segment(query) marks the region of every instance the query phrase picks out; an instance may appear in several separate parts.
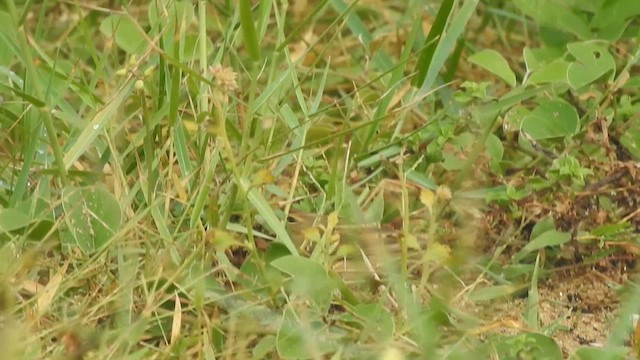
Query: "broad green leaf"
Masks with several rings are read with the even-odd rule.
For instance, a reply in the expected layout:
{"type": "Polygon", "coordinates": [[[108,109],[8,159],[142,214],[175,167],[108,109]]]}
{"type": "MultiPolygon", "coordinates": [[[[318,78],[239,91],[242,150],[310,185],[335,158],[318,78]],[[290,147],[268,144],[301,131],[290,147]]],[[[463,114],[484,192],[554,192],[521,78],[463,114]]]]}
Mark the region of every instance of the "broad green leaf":
{"type": "Polygon", "coordinates": [[[523,51],[523,56],[526,66],[527,72],[533,72],[556,60],[561,59],[564,55],[565,50],[564,47],[560,48],[556,47],[533,48],[525,47],[523,51]]]}
{"type": "Polygon", "coordinates": [[[577,112],[573,106],[561,100],[549,100],[542,103],[531,112],[531,114],[523,119],[522,128],[526,133],[536,140],[554,138],[574,135],[578,130],[579,120],[577,112]]]}
{"type": "Polygon", "coordinates": [[[553,89],[553,86],[549,85],[545,85],[543,86],[529,88],[521,87],[517,87],[513,89],[508,93],[504,95],[497,101],[493,101],[481,106],[474,112],[473,116],[478,122],[483,123],[494,120],[497,116],[499,114],[505,110],[513,107],[539,94],[553,89]]]}
{"type": "Polygon", "coordinates": [[[79,247],[83,252],[90,254],[104,246],[116,233],[120,225],[122,216],[120,206],[117,200],[110,192],[103,188],[97,187],[86,188],[68,187],[63,190],[62,205],[65,217],[65,227],[61,233],[61,240],[63,244],[72,247],[79,247]]]}
{"type": "Polygon", "coordinates": [[[322,265],[308,258],[290,255],[279,258],[271,262],[271,265],[281,271],[293,277],[290,289],[293,294],[303,296],[321,309],[327,309],[333,296],[335,291],[339,289],[339,284],[338,279],[333,277],[324,269],[322,265]]]}
{"type": "Polygon", "coordinates": [[[465,160],[461,159],[460,157],[453,153],[444,153],[443,156],[442,166],[447,170],[450,171],[454,171],[461,170],[465,165],[465,160]]]}
{"type": "Polygon", "coordinates": [[[624,0],[605,0],[601,6],[597,11],[594,11],[594,16],[592,20],[592,26],[602,27],[611,22],[620,22],[623,20],[628,19],[640,15],[640,2],[624,0]]]}
{"type": "Polygon", "coordinates": [[[572,43],[567,45],[568,51],[576,59],[568,66],[567,73],[567,78],[572,88],[577,89],[587,85],[597,80],[607,73],[614,75],[616,67],[615,61],[613,57],[605,46],[591,42],[582,42],[580,43],[572,43]]]}
{"type": "Polygon", "coordinates": [[[564,244],[571,240],[571,234],[567,232],[562,232],[555,230],[550,230],[545,232],[539,236],[530,241],[523,249],[523,251],[532,251],[548,247],[556,246],[564,244]]]}
{"type": "Polygon", "coordinates": [[[41,240],[50,235],[51,229],[53,228],[55,220],[52,212],[50,203],[42,198],[34,198],[32,197],[16,204],[13,208],[0,209],[0,233],[18,230],[22,234],[26,234],[30,239],[41,240]]]}
{"type": "Polygon", "coordinates": [[[555,230],[556,229],[554,221],[552,217],[547,217],[545,218],[540,220],[536,223],[531,232],[530,237],[532,239],[534,239],[546,232],[551,230],[555,230]]]}
{"type": "Polygon", "coordinates": [[[277,333],[276,342],[276,347],[279,355],[285,359],[296,359],[325,358],[320,355],[336,351],[337,345],[332,339],[332,335],[327,330],[319,314],[304,314],[304,320],[301,320],[302,315],[294,313],[292,309],[288,307],[283,314],[283,318],[277,333]]]}
{"type": "Polygon", "coordinates": [[[553,247],[561,245],[566,243],[571,240],[571,234],[566,232],[562,232],[555,230],[549,230],[534,238],[523,248],[514,256],[514,262],[518,262],[528,254],[534,251],[547,247],[553,247]]]}
{"type": "Polygon", "coordinates": [[[100,25],[100,31],[105,37],[114,39],[118,47],[119,47],[129,54],[139,53],[143,52],[146,47],[146,41],[137,26],[132,19],[126,16],[113,14],[106,17],[100,25]]]}
{"type": "Polygon", "coordinates": [[[563,83],[567,81],[567,73],[570,63],[567,62],[561,59],[557,60],[543,66],[539,69],[533,72],[526,83],[536,85],[548,83],[563,83]]]}
{"type": "Polygon", "coordinates": [[[516,105],[508,110],[504,115],[504,125],[505,131],[514,132],[518,132],[522,128],[522,124],[525,118],[531,114],[531,111],[526,107],[522,105],[516,105]]]}
{"type": "Polygon", "coordinates": [[[276,348],[277,341],[276,336],[272,335],[267,335],[258,341],[251,351],[252,355],[251,359],[254,360],[264,359],[268,358],[268,354],[276,348]]]}
{"type": "Polygon", "coordinates": [[[376,303],[374,304],[361,304],[357,306],[354,311],[362,326],[361,339],[365,340],[371,337],[376,342],[381,343],[390,340],[393,335],[395,326],[393,318],[389,312],[384,307],[376,303]]]}
{"type": "Polygon", "coordinates": [[[343,201],[342,205],[340,209],[340,214],[342,218],[353,224],[361,224],[365,222],[365,217],[364,213],[359,205],[358,198],[351,187],[344,187],[342,197],[343,201]]]}
{"type": "Polygon", "coordinates": [[[26,227],[31,221],[30,217],[24,213],[20,211],[13,209],[0,209],[0,234],[12,231],[26,227]]]}
{"type": "Polygon", "coordinates": [[[509,85],[513,87],[516,85],[516,78],[507,61],[501,54],[494,50],[490,49],[485,49],[469,57],[468,61],[481,67],[487,70],[505,81],[509,85]]]}
{"type": "Polygon", "coordinates": [[[503,157],[504,152],[504,148],[501,140],[494,134],[490,134],[487,138],[485,145],[487,154],[490,156],[492,163],[496,163],[501,161],[503,157]]]}
{"type": "Polygon", "coordinates": [[[574,35],[581,39],[587,39],[591,38],[589,26],[584,19],[580,16],[571,8],[571,4],[567,2],[559,2],[555,0],[513,0],[513,4],[517,6],[522,12],[537,21],[539,25],[547,26],[555,28],[574,35]]]}
{"type": "Polygon", "coordinates": [[[607,41],[613,43],[620,39],[629,25],[629,20],[622,21],[609,23],[607,26],[600,28],[596,29],[593,34],[593,39],[599,39],[607,41]]]}

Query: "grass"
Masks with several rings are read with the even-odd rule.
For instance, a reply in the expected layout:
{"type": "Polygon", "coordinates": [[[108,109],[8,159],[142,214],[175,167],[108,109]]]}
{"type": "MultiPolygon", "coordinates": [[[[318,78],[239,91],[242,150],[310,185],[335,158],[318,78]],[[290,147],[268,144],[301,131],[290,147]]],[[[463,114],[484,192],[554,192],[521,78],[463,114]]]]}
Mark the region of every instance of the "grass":
{"type": "Polygon", "coordinates": [[[638,55],[634,4],[558,6],[565,22],[524,2],[434,1],[383,2],[334,0],[283,2],[154,0],[147,3],[113,1],[7,1],[0,6],[0,236],[0,358],[202,358],[206,359],[281,358],[345,359],[482,358],[555,358],[590,356],[623,358],[637,351],[630,318],[637,313],[637,286],[629,274],[638,249],[636,172],[638,133],[634,68],[638,55]],[[582,319],[583,313],[597,313],[603,332],[589,335],[565,324],[582,319]],[[604,345],[579,347],[577,337],[604,345]],[[583,278],[594,286],[582,289],[583,278]]]}

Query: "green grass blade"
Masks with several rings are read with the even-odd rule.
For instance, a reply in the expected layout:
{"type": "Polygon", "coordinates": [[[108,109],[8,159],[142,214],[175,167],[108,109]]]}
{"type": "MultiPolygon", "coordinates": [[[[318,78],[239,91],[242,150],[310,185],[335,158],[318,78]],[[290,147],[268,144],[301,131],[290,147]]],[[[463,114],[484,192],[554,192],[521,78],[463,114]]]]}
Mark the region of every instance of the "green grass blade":
{"type": "Polygon", "coordinates": [[[238,185],[242,191],[247,197],[249,201],[262,217],[264,219],[265,223],[276,235],[276,241],[283,243],[293,255],[298,255],[297,247],[296,247],[284,226],[282,222],[278,219],[273,210],[264,197],[258,190],[258,189],[252,186],[250,181],[244,178],[241,178],[238,185]]]}
{"type": "Polygon", "coordinates": [[[420,94],[424,94],[431,91],[438,75],[450,54],[456,46],[457,41],[462,35],[466,28],[468,22],[474,12],[480,0],[466,0],[460,9],[452,17],[448,28],[444,36],[440,39],[428,68],[425,79],[420,88],[420,94]]]}
{"type": "MultiPolygon", "coordinates": [[[[41,87],[41,80],[36,69],[29,42],[25,33],[25,27],[19,22],[15,27],[20,53],[18,55],[22,58],[22,62],[27,71],[25,94],[29,93],[33,98],[44,99],[44,93],[41,87]]],[[[54,155],[56,165],[60,179],[63,183],[67,184],[67,175],[66,170],[63,164],[63,154],[59,143],[56,129],[53,124],[50,112],[43,110],[40,114],[49,138],[49,144],[54,155]]],[[[23,16],[18,17],[14,0],[9,0],[7,3],[9,11],[13,18],[22,20],[23,16]]],[[[27,118],[33,121],[28,121],[26,126],[31,130],[35,119],[30,116],[27,118]]],[[[26,10],[31,3],[27,3],[26,10]]],[[[25,186],[25,183],[19,186],[25,186]]]]}
{"type": "Polygon", "coordinates": [[[20,98],[38,108],[42,108],[46,106],[45,102],[20,90],[0,82],[0,86],[13,93],[20,98]]]}
{"type": "Polygon", "coordinates": [[[394,67],[390,69],[391,73],[391,78],[389,82],[389,88],[385,93],[383,97],[379,102],[374,115],[371,127],[369,129],[367,137],[362,147],[364,150],[368,149],[370,144],[379,128],[380,122],[385,116],[390,103],[396,93],[396,89],[403,84],[404,74],[404,65],[408,60],[411,55],[411,51],[413,44],[417,37],[422,21],[420,16],[416,16],[413,23],[412,30],[404,45],[404,48],[399,62],[394,67]]]}
{"type": "Polygon", "coordinates": [[[251,4],[250,0],[240,0],[239,3],[240,20],[243,36],[245,46],[251,58],[255,61],[259,61],[261,58],[261,54],[259,42],[254,20],[251,10],[251,4]]]}
{"type": "Polygon", "coordinates": [[[124,85],[118,91],[106,105],[97,111],[92,120],[88,123],[80,134],[76,137],[75,142],[69,149],[64,157],[64,169],[68,170],[79,157],[91,148],[96,138],[103,133],[104,128],[109,121],[112,121],[118,111],[131,92],[135,81],[131,79],[124,85]]]}
{"type": "Polygon", "coordinates": [[[441,4],[431,29],[425,40],[424,46],[420,53],[418,61],[416,65],[416,75],[413,81],[414,86],[421,87],[424,83],[428,71],[431,66],[432,62],[437,46],[446,26],[448,20],[454,6],[455,0],[444,0],[441,4]]]}
{"type": "MultiPolygon", "coordinates": [[[[198,17],[199,21],[198,44],[198,55],[200,70],[203,77],[205,77],[208,69],[207,52],[207,37],[206,32],[207,18],[206,14],[207,8],[207,2],[203,0],[198,1],[198,17]]],[[[208,101],[209,97],[209,88],[206,83],[201,83],[199,97],[199,107],[198,109],[199,113],[206,113],[209,109],[209,105],[208,101]]]]}
{"type": "Polygon", "coordinates": [[[201,219],[205,204],[211,191],[214,178],[219,159],[219,148],[216,147],[211,154],[205,157],[205,168],[204,177],[196,197],[192,210],[190,222],[190,228],[196,228],[197,223],[201,219]]]}

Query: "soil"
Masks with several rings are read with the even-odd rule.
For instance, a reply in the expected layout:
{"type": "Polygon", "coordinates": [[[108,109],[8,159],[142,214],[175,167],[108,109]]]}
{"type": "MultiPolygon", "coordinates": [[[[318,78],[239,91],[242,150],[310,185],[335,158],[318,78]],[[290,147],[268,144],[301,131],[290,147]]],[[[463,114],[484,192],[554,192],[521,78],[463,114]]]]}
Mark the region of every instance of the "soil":
{"type": "MultiPolygon", "coordinates": [[[[611,323],[616,319],[620,306],[620,292],[632,276],[640,246],[637,239],[640,232],[640,189],[637,185],[640,180],[638,166],[632,161],[614,161],[607,164],[592,164],[596,174],[586,185],[583,191],[573,191],[567,186],[535,193],[517,202],[517,207],[521,212],[521,218],[514,218],[512,211],[496,206],[487,212],[486,231],[493,239],[504,238],[506,228],[511,228],[510,242],[500,257],[500,263],[511,264],[512,257],[530,241],[531,230],[539,220],[551,218],[559,231],[565,231],[572,235],[571,242],[553,250],[540,253],[544,262],[543,268],[550,271],[538,284],[539,296],[538,309],[539,329],[527,329],[522,315],[526,313],[529,299],[525,298],[506,301],[483,310],[492,312],[495,319],[501,319],[491,331],[504,334],[513,334],[525,331],[541,331],[554,338],[567,357],[581,346],[602,346],[611,332],[611,323]],[[623,224],[618,231],[607,231],[608,227],[623,224]]],[[[483,248],[483,252],[489,254],[497,248],[493,242],[493,249],[483,248]]]]}
{"type": "Polygon", "coordinates": [[[552,337],[561,348],[566,357],[582,346],[593,346],[598,347],[605,344],[609,335],[612,321],[616,319],[619,308],[619,298],[617,289],[627,280],[626,270],[613,266],[606,268],[576,268],[565,271],[556,272],[543,282],[539,284],[539,301],[537,305],[539,320],[539,329],[528,329],[522,316],[527,312],[528,299],[515,299],[498,304],[483,310],[492,312],[495,319],[501,319],[492,329],[492,333],[505,334],[516,334],[525,331],[535,331],[544,333],[552,337]]]}

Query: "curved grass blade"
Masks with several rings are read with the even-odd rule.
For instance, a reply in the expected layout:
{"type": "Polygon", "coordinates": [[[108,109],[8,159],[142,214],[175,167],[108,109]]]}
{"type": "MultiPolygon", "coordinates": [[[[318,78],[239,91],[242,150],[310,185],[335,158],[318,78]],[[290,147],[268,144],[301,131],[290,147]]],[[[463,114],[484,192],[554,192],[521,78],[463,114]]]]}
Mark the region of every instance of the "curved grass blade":
{"type": "Polygon", "coordinates": [[[239,178],[239,186],[246,195],[249,201],[263,218],[266,224],[276,235],[276,241],[283,243],[293,255],[298,255],[297,249],[281,221],[277,217],[268,203],[261,193],[256,188],[251,186],[251,182],[244,178],[239,178]]]}
{"type": "Polygon", "coordinates": [[[439,73],[450,54],[456,46],[458,40],[464,31],[469,20],[474,13],[480,0],[467,0],[456,14],[451,17],[450,25],[437,45],[427,71],[425,79],[420,88],[420,93],[424,94],[432,90],[434,84],[439,73]]]}
{"type": "Polygon", "coordinates": [[[78,136],[76,141],[64,157],[64,167],[67,171],[78,158],[90,148],[99,134],[101,134],[104,127],[109,120],[113,118],[117,110],[118,110],[133,88],[134,80],[129,80],[111,100],[95,114],[93,118],[78,136]]]}
{"type": "Polygon", "coordinates": [[[441,37],[443,33],[455,2],[454,0],[444,0],[441,4],[431,29],[425,40],[424,46],[422,50],[416,66],[416,76],[413,80],[413,85],[420,88],[424,83],[428,71],[432,63],[433,58],[441,37]]]}

